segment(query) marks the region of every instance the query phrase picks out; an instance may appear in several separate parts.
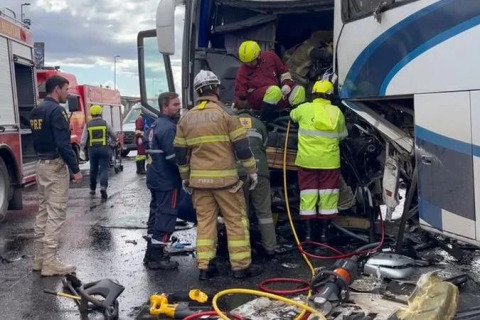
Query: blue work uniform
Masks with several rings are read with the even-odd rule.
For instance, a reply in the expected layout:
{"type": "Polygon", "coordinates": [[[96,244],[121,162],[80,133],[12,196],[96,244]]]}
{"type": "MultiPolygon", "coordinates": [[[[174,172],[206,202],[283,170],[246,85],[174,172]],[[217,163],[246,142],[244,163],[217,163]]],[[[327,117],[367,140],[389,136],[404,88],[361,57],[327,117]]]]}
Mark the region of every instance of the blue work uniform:
{"type": "Polygon", "coordinates": [[[34,146],[36,152],[39,160],[54,160],[60,157],[68,167],[71,173],[75,174],[80,172],[76,155],[72,148],[70,137],[70,126],[69,119],[64,108],[60,106],[58,102],[52,98],[46,96],[40,107],[33,109],[30,116],[30,122],[33,136],[34,146]]]}
{"type": "Polygon", "coordinates": [[[148,144],[147,153],[150,157],[150,164],[148,165],[146,177],[147,186],[151,192],[152,198],[150,206],[150,215],[148,225],[148,233],[152,234],[152,241],[159,241],[164,244],[168,243],[170,235],[174,232],[177,217],[178,207],[177,209],[178,200],[181,190],[181,180],[176,163],[175,153],[173,143],[176,133],[176,125],[173,119],[165,115],[161,114],[157,120],[151,125],[148,134],[148,144]]]}

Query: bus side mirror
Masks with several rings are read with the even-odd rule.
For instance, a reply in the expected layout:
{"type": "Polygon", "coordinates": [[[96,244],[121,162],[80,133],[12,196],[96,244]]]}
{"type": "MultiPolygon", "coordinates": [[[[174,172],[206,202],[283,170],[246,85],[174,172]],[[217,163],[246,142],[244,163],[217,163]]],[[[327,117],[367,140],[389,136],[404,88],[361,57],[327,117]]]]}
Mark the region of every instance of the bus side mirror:
{"type": "Polygon", "coordinates": [[[156,19],[156,27],[157,43],[159,52],[165,54],[169,54],[173,55],[175,52],[175,9],[177,2],[176,0],[160,0],[157,8],[156,19]]]}
{"type": "Polygon", "coordinates": [[[70,96],[68,96],[68,111],[71,113],[78,111],[80,111],[79,98],[78,96],[72,95],[70,96]]]}

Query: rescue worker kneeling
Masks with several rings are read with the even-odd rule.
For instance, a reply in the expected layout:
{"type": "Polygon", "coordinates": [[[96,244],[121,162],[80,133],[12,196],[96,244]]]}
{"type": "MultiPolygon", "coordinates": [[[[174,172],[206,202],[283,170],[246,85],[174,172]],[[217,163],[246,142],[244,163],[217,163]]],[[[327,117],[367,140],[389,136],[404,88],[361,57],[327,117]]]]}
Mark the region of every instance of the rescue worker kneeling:
{"type": "Polygon", "coordinates": [[[333,84],[325,80],[315,82],[312,92],[314,102],[302,104],[290,112],[290,118],[299,124],[298,139],[298,150],[295,163],[299,168],[298,173],[299,182],[301,194],[300,215],[304,223],[305,236],[308,241],[312,238],[312,231],[311,220],[320,220],[320,241],[327,242],[329,222],[338,214],[340,168],[340,151],[339,144],[348,134],[345,124],[345,119],[340,109],[330,103],[334,89],[333,84]]]}
{"type": "Polygon", "coordinates": [[[253,110],[261,110],[261,121],[271,121],[275,107],[282,108],[297,105],[304,101],[303,87],[296,85],[292,79],[291,75],[288,68],[274,52],[266,51],[261,52],[259,44],[254,41],[244,41],[239,48],[239,59],[243,63],[238,70],[235,79],[235,90],[236,106],[242,100],[246,99],[253,110]]]}
{"type": "Polygon", "coordinates": [[[108,198],[107,192],[110,161],[110,146],[108,142],[109,136],[113,144],[117,142],[116,132],[112,128],[102,117],[102,107],[99,105],[92,105],[90,108],[90,113],[92,118],[85,126],[82,134],[81,145],[83,151],[88,144],[88,152],[90,164],[90,195],[94,196],[96,192],[97,178],[100,173],[100,178],[101,196],[104,201],[108,198]]]}
{"type": "Polygon", "coordinates": [[[219,91],[220,81],[213,72],[201,70],[194,80],[194,87],[199,97],[196,106],[187,113],[179,122],[175,139],[175,147],[177,160],[184,189],[189,192],[193,192],[192,196],[197,215],[197,265],[200,270],[199,279],[206,280],[214,276],[218,272],[215,263],[217,235],[217,219],[220,212],[223,216],[227,233],[230,263],[234,278],[241,278],[260,275],[263,271],[261,267],[251,264],[251,254],[249,228],[249,223],[245,208],[245,200],[242,188],[242,183],[239,179],[236,167],[236,157],[240,160],[251,180],[251,189],[255,188],[258,179],[257,174],[256,162],[250,149],[246,131],[237,118],[230,115],[222,109],[219,99],[219,91]]]}
{"type": "Polygon", "coordinates": [[[181,104],[177,94],[171,92],[161,93],[158,99],[161,113],[158,118],[151,126],[148,132],[148,146],[147,153],[152,162],[148,164],[146,180],[147,186],[151,192],[152,199],[149,223],[149,228],[152,233],[151,239],[147,239],[147,251],[144,261],[150,269],[173,269],[178,267],[178,262],[169,260],[171,259],[165,249],[175,228],[177,216],[177,206],[181,188],[181,180],[176,163],[175,153],[173,144],[176,132],[176,123],[180,114],[181,104]]]}

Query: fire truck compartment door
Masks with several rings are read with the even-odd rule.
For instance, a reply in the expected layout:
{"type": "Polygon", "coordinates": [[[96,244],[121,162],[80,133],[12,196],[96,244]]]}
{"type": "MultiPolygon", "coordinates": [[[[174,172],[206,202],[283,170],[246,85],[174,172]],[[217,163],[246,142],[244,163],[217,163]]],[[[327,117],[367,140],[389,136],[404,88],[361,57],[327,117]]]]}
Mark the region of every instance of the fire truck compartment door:
{"type": "Polygon", "coordinates": [[[11,78],[10,58],[8,50],[7,39],[0,37],[0,125],[13,125],[16,123],[15,118],[15,113],[13,96],[13,92],[11,78]]]}
{"type": "Polygon", "coordinates": [[[112,109],[112,126],[113,130],[117,132],[121,132],[121,113],[120,106],[113,106],[112,109]]]}
{"type": "Polygon", "coordinates": [[[26,59],[31,63],[32,63],[32,53],[31,48],[22,44],[12,41],[11,43],[12,53],[13,55],[26,59]]]}

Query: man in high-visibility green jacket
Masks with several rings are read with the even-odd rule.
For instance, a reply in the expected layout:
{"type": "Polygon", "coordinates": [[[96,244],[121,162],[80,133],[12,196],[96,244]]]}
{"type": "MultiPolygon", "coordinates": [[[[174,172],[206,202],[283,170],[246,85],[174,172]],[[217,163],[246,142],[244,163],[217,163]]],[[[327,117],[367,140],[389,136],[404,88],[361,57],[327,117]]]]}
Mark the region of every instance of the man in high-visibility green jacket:
{"type": "Polygon", "coordinates": [[[320,235],[322,241],[326,241],[328,236],[328,226],[330,221],[335,218],[338,213],[340,166],[340,151],[339,144],[348,134],[345,124],[344,116],[339,108],[331,104],[331,98],[334,91],[333,83],[323,80],[315,83],[312,92],[313,102],[305,103],[290,112],[291,119],[299,124],[298,139],[298,150],[295,163],[299,168],[298,173],[301,194],[300,215],[304,222],[305,236],[308,241],[312,238],[311,220],[320,220],[321,226],[320,235]]]}

